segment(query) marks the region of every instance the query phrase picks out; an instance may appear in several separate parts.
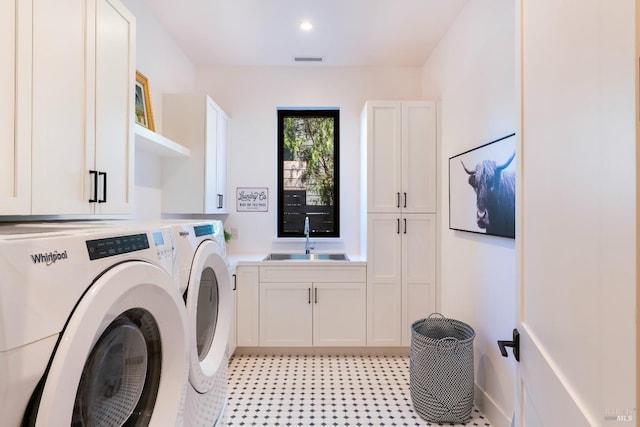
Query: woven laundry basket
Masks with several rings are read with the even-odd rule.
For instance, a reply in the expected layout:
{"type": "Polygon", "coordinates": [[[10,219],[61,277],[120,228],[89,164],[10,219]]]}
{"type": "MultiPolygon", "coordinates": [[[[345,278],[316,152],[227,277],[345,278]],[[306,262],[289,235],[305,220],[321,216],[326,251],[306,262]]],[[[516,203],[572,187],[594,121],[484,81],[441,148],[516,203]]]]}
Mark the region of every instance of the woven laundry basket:
{"type": "Polygon", "coordinates": [[[474,330],[468,325],[460,321],[447,318],[438,313],[433,313],[428,318],[416,321],[412,325],[410,365],[410,393],[415,410],[424,419],[431,422],[465,423],[471,419],[474,399],[474,375],[473,348],[474,330]]]}

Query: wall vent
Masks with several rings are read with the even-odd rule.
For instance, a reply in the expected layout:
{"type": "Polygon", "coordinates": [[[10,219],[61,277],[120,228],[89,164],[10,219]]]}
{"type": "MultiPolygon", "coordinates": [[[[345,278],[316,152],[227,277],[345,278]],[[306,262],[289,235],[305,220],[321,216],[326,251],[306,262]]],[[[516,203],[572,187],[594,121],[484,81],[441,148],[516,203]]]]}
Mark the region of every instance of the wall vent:
{"type": "Polygon", "coordinates": [[[316,63],[320,63],[324,62],[324,57],[301,56],[300,56],[297,56],[293,58],[294,62],[299,62],[316,63]]]}

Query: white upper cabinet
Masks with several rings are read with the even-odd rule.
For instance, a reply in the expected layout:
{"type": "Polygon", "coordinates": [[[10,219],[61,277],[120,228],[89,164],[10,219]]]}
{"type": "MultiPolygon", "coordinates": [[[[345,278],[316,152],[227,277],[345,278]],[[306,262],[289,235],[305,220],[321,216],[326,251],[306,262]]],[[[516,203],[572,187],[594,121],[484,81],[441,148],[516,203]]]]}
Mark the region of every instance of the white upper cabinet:
{"type": "Polygon", "coordinates": [[[63,0],[52,2],[42,0],[14,1],[1,0],[2,38],[0,45],[0,54],[9,66],[0,70],[0,83],[9,95],[0,101],[2,166],[0,185],[1,214],[10,215],[57,215],[122,214],[131,212],[133,152],[131,123],[133,101],[135,25],[134,17],[116,0],[63,0]]]}
{"type": "Polygon", "coordinates": [[[30,161],[31,155],[30,135],[31,93],[31,36],[32,32],[31,9],[31,2],[23,0],[0,0],[0,64],[0,88],[3,95],[0,99],[0,215],[21,215],[30,213],[31,191],[30,161]]]}
{"type": "Polygon", "coordinates": [[[183,214],[188,213],[227,213],[226,180],[226,151],[229,116],[207,95],[184,94],[165,94],[163,98],[163,134],[190,150],[190,156],[186,158],[165,158],[163,165],[162,196],[162,212],[167,213],[183,214]]]}
{"type": "Polygon", "coordinates": [[[363,137],[366,141],[367,201],[367,211],[373,213],[396,213],[400,212],[419,213],[432,213],[436,211],[436,118],[435,103],[428,101],[397,102],[393,101],[373,101],[367,102],[362,113],[362,127],[363,137]]]}
{"type": "Polygon", "coordinates": [[[133,129],[135,77],[135,18],[116,0],[97,0],[95,18],[96,27],[95,34],[96,57],[95,84],[95,171],[109,173],[105,177],[108,188],[102,188],[102,197],[106,202],[96,204],[96,213],[103,214],[129,213],[133,211],[132,196],[134,181],[134,152],[135,146],[133,129]]]}

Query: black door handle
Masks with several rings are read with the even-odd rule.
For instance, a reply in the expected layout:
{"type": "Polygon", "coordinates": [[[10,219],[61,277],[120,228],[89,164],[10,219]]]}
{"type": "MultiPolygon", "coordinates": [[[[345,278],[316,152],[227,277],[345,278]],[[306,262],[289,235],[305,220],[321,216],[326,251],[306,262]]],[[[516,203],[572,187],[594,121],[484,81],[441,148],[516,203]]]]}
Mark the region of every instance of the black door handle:
{"type": "Polygon", "coordinates": [[[513,329],[513,341],[500,341],[502,340],[497,341],[502,357],[509,357],[507,352],[506,347],[512,347],[514,356],[516,361],[520,362],[520,341],[519,332],[517,329],[513,329]]]}
{"type": "Polygon", "coordinates": [[[94,203],[98,202],[98,194],[97,196],[98,190],[98,171],[94,170],[89,170],[90,175],[93,175],[93,197],[89,198],[89,203],[94,203]]]}
{"type": "Polygon", "coordinates": [[[103,177],[103,197],[97,201],[99,202],[97,203],[106,203],[107,201],[107,173],[105,172],[98,172],[98,175],[103,177]]]}
{"type": "Polygon", "coordinates": [[[231,275],[233,276],[233,289],[231,290],[235,291],[237,288],[237,275],[235,274],[231,275]]]}

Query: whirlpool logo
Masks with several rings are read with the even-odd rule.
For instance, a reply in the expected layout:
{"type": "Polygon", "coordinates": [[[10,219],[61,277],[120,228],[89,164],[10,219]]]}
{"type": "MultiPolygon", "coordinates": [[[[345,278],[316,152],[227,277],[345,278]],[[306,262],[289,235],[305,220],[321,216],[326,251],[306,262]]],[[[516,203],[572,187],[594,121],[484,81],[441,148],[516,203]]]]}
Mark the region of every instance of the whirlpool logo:
{"type": "Polygon", "coordinates": [[[34,264],[44,263],[49,266],[61,260],[66,260],[68,257],[66,250],[62,252],[55,251],[47,253],[32,254],[31,258],[34,264]]]}

